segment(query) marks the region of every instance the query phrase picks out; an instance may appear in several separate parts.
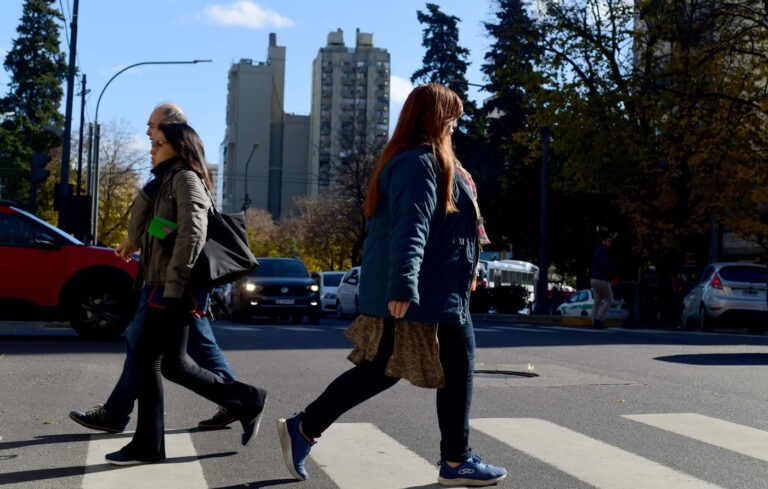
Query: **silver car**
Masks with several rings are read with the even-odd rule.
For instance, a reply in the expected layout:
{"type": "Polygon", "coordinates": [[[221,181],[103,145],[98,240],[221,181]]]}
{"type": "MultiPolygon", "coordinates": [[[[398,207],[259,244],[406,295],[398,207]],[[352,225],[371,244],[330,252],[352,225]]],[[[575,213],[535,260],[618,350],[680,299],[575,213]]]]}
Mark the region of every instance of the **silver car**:
{"type": "Polygon", "coordinates": [[[702,272],[699,282],[683,299],[683,309],[681,319],[681,327],[688,330],[694,328],[697,323],[703,331],[710,331],[717,325],[747,326],[751,334],[761,334],[768,319],[768,305],[766,301],[766,266],[755,264],[731,262],[709,264],[702,272]]]}

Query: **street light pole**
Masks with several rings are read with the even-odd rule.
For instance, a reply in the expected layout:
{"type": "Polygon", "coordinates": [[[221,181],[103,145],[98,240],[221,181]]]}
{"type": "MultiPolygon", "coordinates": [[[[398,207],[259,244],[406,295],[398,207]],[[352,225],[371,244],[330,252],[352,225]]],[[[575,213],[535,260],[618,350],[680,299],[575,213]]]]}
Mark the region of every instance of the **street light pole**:
{"type": "Polygon", "coordinates": [[[89,169],[93,167],[92,192],[92,203],[91,226],[92,244],[97,244],[98,216],[99,163],[100,126],[98,122],[98,117],[100,102],[104,93],[107,88],[115,78],[124,72],[137,66],[146,65],[192,64],[212,62],[212,60],[193,60],[191,61],[151,61],[135,63],[124,68],[111,77],[105,85],[99,95],[97,102],[94,121],[95,137],[92,155],[93,161],[89,163],[89,169]]]}
{"type": "Polygon", "coordinates": [[[249,207],[251,202],[248,195],[248,166],[252,156],[257,148],[259,147],[260,143],[258,142],[254,142],[252,150],[246,162],[245,167],[245,181],[244,179],[245,189],[244,202],[242,207],[242,211],[245,212],[249,207]]]}

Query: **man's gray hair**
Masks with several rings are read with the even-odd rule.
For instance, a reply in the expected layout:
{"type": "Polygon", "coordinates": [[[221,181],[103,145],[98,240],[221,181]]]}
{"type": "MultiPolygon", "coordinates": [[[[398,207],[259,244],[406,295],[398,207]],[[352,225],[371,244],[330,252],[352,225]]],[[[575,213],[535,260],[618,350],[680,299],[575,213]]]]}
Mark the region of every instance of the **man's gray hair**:
{"type": "Polygon", "coordinates": [[[162,103],[155,107],[154,111],[160,111],[161,117],[161,123],[167,124],[178,123],[186,123],[187,119],[182,109],[177,105],[170,103],[162,103]]]}

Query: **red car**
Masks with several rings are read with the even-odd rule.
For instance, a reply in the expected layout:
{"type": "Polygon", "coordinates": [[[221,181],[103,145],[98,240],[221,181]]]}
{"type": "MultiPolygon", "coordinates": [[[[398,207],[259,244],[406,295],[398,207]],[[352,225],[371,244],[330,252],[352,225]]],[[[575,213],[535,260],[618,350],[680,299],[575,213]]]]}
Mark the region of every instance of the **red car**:
{"type": "Polygon", "coordinates": [[[135,311],[138,295],[132,285],[138,271],[138,261],[125,262],[115,255],[113,249],[85,245],[61,230],[20,209],[13,202],[0,200],[0,318],[19,317],[34,319],[44,318],[69,320],[80,336],[100,338],[117,337],[123,332],[135,311]]]}

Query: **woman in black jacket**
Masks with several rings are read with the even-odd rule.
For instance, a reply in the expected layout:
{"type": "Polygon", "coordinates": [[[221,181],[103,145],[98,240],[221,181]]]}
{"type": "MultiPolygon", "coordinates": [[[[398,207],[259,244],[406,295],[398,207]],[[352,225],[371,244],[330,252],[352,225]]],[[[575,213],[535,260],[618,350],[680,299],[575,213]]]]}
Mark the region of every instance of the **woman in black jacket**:
{"type": "Polygon", "coordinates": [[[144,223],[132,223],[129,230],[131,242],[142,243],[140,271],[143,280],[142,299],[148,303],[145,325],[135,351],[138,388],[138,418],[136,431],[131,442],[120,450],[106,455],[106,462],[116,465],[128,465],[163,461],[166,457],[164,443],[163,392],[161,375],[224,407],[239,419],[243,427],[242,444],[246,444],[258,428],[266,397],[266,390],[239,382],[225,383],[220,377],[188,361],[185,356],[189,323],[194,316],[207,314],[208,290],[189,283],[189,277],[206,239],[207,214],[212,202],[207,188],[210,184],[202,143],[196,132],[186,124],[161,124],[151,149],[154,179],[142,190],[149,196],[148,212],[135,214],[147,216],[144,223]]]}

